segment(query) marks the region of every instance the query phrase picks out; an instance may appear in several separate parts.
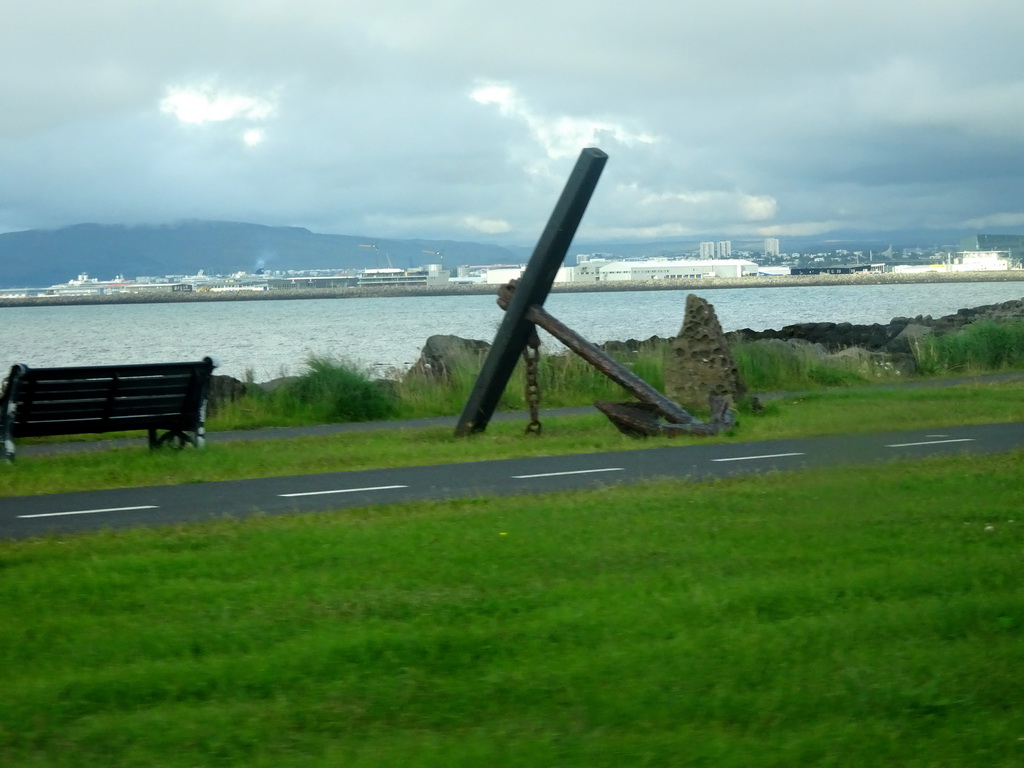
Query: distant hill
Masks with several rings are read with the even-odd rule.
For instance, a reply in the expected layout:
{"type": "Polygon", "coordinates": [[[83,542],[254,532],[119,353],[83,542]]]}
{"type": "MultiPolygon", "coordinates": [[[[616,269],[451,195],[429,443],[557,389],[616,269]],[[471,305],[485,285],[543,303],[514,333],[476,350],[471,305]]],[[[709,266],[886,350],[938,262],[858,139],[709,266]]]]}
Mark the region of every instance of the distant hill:
{"type": "Polygon", "coordinates": [[[254,224],[206,221],[192,221],[166,225],[136,226],[81,224],[53,230],[33,230],[0,234],[0,287],[40,287],[67,281],[83,272],[105,281],[121,274],[128,277],[194,274],[202,268],[209,274],[228,274],[240,271],[306,269],[355,269],[392,266],[405,268],[442,261],[449,267],[465,264],[520,263],[528,258],[529,250],[507,248],[495,245],[453,241],[370,239],[358,236],[318,234],[299,227],[273,227],[254,224]]]}

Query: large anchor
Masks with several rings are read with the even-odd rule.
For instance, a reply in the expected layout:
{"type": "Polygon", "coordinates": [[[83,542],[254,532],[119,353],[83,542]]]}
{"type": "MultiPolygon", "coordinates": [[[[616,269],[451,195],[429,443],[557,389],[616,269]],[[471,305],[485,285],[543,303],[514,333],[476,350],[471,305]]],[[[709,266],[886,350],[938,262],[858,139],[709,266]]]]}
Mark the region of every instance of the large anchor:
{"type": "MultiPolygon", "coordinates": [[[[651,386],[645,381],[605,352],[551,315],[540,306],[532,305],[526,309],[526,319],[544,330],[640,401],[616,403],[598,400],[594,404],[622,432],[631,436],[714,435],[735,425],[735,420],[727,398],[710,396],[711,423],[702,422],[651,386]],[[669,423],[660,423],[662,418],[669,423]]],[[[527,372],[527,399],[531,409],[531,421],[527,432],[540,433],[536,405],[539,395],[535,376],[527,372]]],[[[498,304],[506,312],[518,281],[512,281],[499,289],[498,304]]],[[[532,343],[524,351],[529,369],[532,343]]]]}
{"type": "MultiPolygon", "coordinates": [[[[583,150],[527,266],[521,279],[500,289],[498,303],[506,312],[456,428],[457,436],[485,430],[521,354],[536,365],[536,346],[530,343],[536,336],[536,327],[541,327],[637,398],[638,403],[611,403],[599,401],[594,405],[609,417],[619,430],[631,435],[713,435],[732,426],[734,421],[727,399],[715,397],[710,398],[712,417],[711,423],[701,422],[591,343],[547,313],[542,306],[548,294],[607,160],[607,155],[599,149],[589,148],[583,150]]],[[[538,396],[535,374],[532,381],[528,371],[527,384],[532,421],[528,431],[539,432],[540,427],[536,409],[538,396]]]]}

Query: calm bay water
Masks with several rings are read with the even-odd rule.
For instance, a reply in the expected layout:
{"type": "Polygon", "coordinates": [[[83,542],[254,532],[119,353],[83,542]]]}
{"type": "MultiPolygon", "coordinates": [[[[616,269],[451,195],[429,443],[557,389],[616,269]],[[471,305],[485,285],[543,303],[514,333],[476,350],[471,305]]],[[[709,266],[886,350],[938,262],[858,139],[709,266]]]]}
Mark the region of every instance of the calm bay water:
{"type": "MultiPolygon", "coordinates": [[[[412,364],[430,334],[449,334],[491,341],[503,316],[493,296],[462,296],[163,304],[0,308],[0,365],[5,369],[15,363],[43,366],[157,362],[215,357],[221,365],[217,372],[242,378],[250,370],[258,381],[301,371],[310,354],[339,357],[383,373],[412,364]]],[[[681,324],[686,295],[693,292],[711,301],[725,331],[747,327],[760,330],[801,322],[885,323],[895,316],[946,315],[965,308],[1024,298],[1024,283],[911,284],[552,294],[544,306],[554,316],[593,342],[676,335],[681,324]]],[[[560,347],[548,336],[545,348],[560,347]]]]}

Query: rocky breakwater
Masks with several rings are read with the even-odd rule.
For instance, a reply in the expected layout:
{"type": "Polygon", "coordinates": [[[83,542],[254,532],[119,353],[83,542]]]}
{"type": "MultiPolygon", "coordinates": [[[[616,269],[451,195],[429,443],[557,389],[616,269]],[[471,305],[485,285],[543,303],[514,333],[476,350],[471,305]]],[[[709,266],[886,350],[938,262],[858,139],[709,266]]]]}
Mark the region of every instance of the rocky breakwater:
{"type": "Polygon", "coordinates": [[[897,317],[884,324],[861,324],[822,322],[793,324],[776,330],[755,331],[747,328],[725,334],[730,343],[770,340],[795,340],[821,345],[830,352],[857,347],[873,352],[910,353],[915,341],[929,334],[942,334],[958,330],[972,323],[983,321],[1008,322],[1024,320],[1024,298],[997,304],[959,310],[954,314],[936,318],[929,315],[912,317],[897,317]]]}
{"type": "Polygon", "coordinates": [[[794,324],[775,330],[754,331],[748,328],[729,332],[726,336],[730,344],[745,342],[782,343],[804,347],[822,356],[863,368],[882,367],[906,376],[916,371],[914,348],[923,338],[957,331],[973,323],[986,321],[1004,323],[1024,320],[1024,299],[973,308],[963,308],[953,314],[935,318],[929,315],[920,315],[913,317],[895,317],[886,324],[862,324],[823,322],[794,324]]]}

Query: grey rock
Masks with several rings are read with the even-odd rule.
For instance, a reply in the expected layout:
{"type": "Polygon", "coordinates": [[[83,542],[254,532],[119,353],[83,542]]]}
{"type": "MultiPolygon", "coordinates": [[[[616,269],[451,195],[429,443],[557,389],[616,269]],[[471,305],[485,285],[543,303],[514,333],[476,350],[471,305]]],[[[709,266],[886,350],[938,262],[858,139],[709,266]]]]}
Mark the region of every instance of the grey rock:
{"type": "Polygon", "coordinates": [[[429,337],[421,351],[420,356],[407,375],[421,375],[437,380],[445,380],[450,378],[452,371],[460,365],[467,365],[478,368],[491,346],[487,341],[467,339],[452,335],[434,335],[429,337]]]}
{"type": "Polygon", "coordinates": [[[299,376],[283,376],[264,382],[256,384],[256,385],[265,392],[269,393],[273,392],[298,380],[299,376]]]}
{"type": "Polygon", "coordinates": [[[665,364],[665,394],[687,411],[707,411],[710,396],[723,397],[734,403],[742,397],[746,391],[723,331],[711,304],[698,296],[691,294],[687,296],[683,323],[679,335],[671,341],[665,364]]]}
{"type": "Polygon", "coordinates": [[[887,352],[894,353],[899,353],[908,354],[912,353],[914,348],[924,337],[934,334],[934,329],[928,326],[915,323],[909,323],[884,346],[887,352]]]}
{"type": "Polygon", "coordinates": [[[247,391],[247,387],[245,383],[235,378],[224,375],[212,375],[207,400],[207,409],[210,414],[215,413],[226,404],[233,402],[243,397],[247,391]]]}

